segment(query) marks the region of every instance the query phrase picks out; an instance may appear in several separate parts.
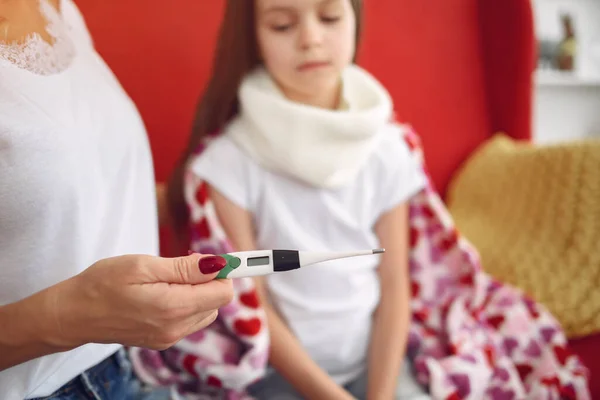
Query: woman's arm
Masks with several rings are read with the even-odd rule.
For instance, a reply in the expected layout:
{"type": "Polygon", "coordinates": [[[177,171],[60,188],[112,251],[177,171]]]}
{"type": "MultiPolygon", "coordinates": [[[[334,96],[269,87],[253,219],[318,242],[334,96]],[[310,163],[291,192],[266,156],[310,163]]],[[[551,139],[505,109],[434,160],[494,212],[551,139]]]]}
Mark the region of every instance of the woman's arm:
{"type": "Polygon", "coordinates": [[[226,261],[219,257],[193,254],[185,257],[165,258],[141,255],[126,255],[100,260],[79,274],[17,302],[0,306],[0,371],[41,356],[72,349],[87,343],[114,343],[162,350],[172,346],[182,338],[207,326],[216,319],[216,310],[231,301],[233,294],[231,280],[213,280],[226,261]]]}
{"type": "Polygon", "coordinates": [[[407,342],[410,318],[410,299],[408,265],[408,208],[407,204],[402,204],[383,215],[376,225],[376,232],[382,246],[386,251],[382,256],[382,260],[378,270],[381,288],[381,300],[376,313],[370,349],[368,376],[368,392],[367,399],[393,399],[407,342]]]}
{"type": "Polygon", "coordinates": [[[18,302],[6,305],[0,307],[0,324],[3,328],[0,332],[0,371],[38,357],[62,351],[66,351],[76,346],[60,346],[53,344],[49,338],[61,336],[58,332],[53,332],[53,328],[57,325],[49,318],[52,314],[52,299],[55,295],[56,287],[52,287],[18,302]]]}
{"type": "MultiPolygon", "coordinates": [[[[308,399],[352,399],[351,395],[333,381],[330,376],[313,361],[267,299],[264,280],[260,277],[255,280],[259,296],[267,317],[271,341],[269,362],[301,395],[308,399]]],[[[214,203],[218,217],[228,237],[237,251],[255,250],[254,231],[251,214],[247,211],[236,205],[215,189],[210,188],[210,196],[214,203]]]]}

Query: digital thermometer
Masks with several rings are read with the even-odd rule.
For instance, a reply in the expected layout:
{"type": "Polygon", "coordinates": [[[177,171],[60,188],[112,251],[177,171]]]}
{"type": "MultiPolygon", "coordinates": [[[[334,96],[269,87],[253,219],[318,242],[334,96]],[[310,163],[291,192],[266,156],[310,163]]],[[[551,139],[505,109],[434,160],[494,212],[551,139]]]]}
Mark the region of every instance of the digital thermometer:
{"type": "Polygon", "coordinates": [[[284,272],[327,261],[351,257],[379,254],[383,253],[385,249],[375,249],[355,252],[315,252],[292,250],[265,250],[236,252],[220,255],[227,260],[227,264],[218,274],[216,279],[248,277],[266,275],[279,272],[284,272]]]}

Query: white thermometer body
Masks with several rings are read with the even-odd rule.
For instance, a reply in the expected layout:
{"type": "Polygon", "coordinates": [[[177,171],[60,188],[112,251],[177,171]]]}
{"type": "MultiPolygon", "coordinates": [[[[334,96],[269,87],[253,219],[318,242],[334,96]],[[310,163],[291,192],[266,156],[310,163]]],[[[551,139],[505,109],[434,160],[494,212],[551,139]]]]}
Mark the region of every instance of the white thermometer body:
{"type": "Polygon", "coordinates": [[[355,252],[312,252],[293,250],[261,250],[229,253],[220,255],[227,260],[227,265],[218,273],[217,278],[235,278],[259,276],[288,271],[296,269],[326,261],[344,258],[369,255],[380,254],[384,252],[384,249],[377,249],[355,252]]]}

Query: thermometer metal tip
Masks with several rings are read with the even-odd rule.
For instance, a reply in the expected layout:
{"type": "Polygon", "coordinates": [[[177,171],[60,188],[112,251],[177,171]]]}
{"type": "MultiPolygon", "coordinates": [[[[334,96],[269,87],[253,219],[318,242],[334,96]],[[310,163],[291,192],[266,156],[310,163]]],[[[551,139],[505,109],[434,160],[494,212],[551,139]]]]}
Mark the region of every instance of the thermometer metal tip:
{"type": "Polygon", "coordinates": [[[381,248],[379,249],[375,249],[373,250],[373,254],[381,254],[385,252],[385,249],[381,248]]]}

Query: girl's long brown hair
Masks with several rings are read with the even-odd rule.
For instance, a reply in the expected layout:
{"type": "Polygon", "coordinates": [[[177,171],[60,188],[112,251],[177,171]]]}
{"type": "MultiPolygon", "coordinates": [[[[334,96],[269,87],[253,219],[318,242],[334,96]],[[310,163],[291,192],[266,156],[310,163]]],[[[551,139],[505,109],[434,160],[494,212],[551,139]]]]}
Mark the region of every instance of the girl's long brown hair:
{"type": "MultiPolygon", "coordinates": [[[[170,218],[174,231],[180,236],[184,234],[189,220],[189,215],[183,192],[185,170],[189,159],[206,136],[220,130],[237,114],[239,105],[237,96],[238,88],[246,74],[250,72],[262,62],[256,36],[255,15],[255,0],[227,0],[224,16],[220,30],[212,68],[212,74],[202,98],[198,105],[188,144],[175,168],[168,184],[167,196],[170,218]]],[[[350,0],[356,19],[356,46],[358,47],[362,24],[362,0],[350,0]]]]}

